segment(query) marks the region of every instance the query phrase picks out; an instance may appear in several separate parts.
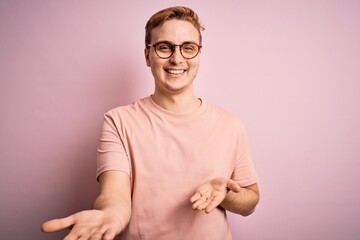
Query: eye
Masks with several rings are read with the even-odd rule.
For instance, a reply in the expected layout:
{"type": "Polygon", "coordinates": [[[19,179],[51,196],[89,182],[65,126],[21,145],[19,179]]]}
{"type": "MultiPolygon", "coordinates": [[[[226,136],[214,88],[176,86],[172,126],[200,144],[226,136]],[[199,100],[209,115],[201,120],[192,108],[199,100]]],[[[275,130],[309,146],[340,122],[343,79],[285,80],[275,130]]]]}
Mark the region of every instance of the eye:
{"type": "Polygon", "coordinates": [[[197,46],[194,44],[185,44],[182,46],[182,50],[188,52],[192,52],[197,50],[197,46]]]}
{"type": "Polygon", "coordinates": [[[156,46],[157,50],[164,52],[172,51],[172,47],[173,48],[171,44],[165,43],[161,43],[156,46]]]}

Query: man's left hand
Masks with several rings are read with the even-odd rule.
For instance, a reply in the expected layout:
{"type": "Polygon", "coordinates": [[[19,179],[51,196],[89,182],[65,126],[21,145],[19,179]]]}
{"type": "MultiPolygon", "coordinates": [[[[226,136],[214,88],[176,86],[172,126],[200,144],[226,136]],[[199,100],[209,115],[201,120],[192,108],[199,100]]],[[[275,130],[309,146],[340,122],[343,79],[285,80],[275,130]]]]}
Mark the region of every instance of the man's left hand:
{"type": "Polygon", "coordinates": [[[195,194],[189,199],[192,204],[192,209],[202,211],[203,209],[206,213],[210,213],[214,209],[221,204],[221,203],[226,197],[229,191],[240,192],[242,188],[234,181],[230,179],[220,178],[216,178],[202,185],[197,189],[195,194]]]}

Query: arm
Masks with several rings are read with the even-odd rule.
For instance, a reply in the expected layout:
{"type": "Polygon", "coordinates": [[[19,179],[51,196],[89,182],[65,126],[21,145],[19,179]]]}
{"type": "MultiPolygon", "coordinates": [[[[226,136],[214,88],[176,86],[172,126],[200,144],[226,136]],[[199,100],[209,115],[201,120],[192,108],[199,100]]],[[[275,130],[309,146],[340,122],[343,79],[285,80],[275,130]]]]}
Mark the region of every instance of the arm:
{"type": "Polygon", "coordinates": [[[96,238],[112,239],[117,235],[121,233],[127,225],[129,221],[131,213],[131,195],[130,178],[127,174],[120,171],[108,171],[101,174],[99,179],[100,185],[100,194],[96,199],[94,205],[93,210],[82,211],[61,219],[56,219],[45,222],[42,226],[42,231],[47,232],[53,232],[62,230],[68,228],[72,229],[65,239],[70,240],[81,238],[82,239],[98,239],[96,238]]]}
{"type": "Polygon", "coordinates": [[[259,192],[258,185],[254,184],[246,187],[242,187],[238,186],[242,189],[238,192],[230,190],[229,190],[225,198],[220,204],[223,208],[229,211],[239,214],[243,216],[247,216],[251,214],[255,211],[255,208],[259,201],[259,192]]]}
{"type": "Polygon", "coordinates": [[[210,213],[213,209],[219,206],[223,207],[226,210],[239,214],[243,216],[247,216],[254,212],[256,206],[259,200],[259,192],[257,184],[254,184],[246,187],[242,187],[231,179],[216,178],[202,185],[197,189],[195,194],[190,199],[193,209],[201,211],[205,210],[206,213],[210,213]]]}
{"type": "Polygon", "coordinates": [[[130,179],[129,175],[123,172],[119,171],[108,171],[101,174],[99,178],[100,186],[100,193],[95,202],[93,208],[99,210],[108,211],[117,214],[123,229],[126,227],[130,219],[131,213],[131,188],[130,179]]]}

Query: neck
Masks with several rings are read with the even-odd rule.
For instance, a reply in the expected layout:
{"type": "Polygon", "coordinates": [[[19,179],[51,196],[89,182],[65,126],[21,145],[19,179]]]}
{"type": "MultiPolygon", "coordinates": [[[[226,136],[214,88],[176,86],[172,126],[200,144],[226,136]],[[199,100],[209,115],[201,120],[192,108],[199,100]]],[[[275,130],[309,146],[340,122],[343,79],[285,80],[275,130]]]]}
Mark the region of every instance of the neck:
{"type": "Polygon", "coordinates": [[[183,94],[173,95],[164,95],[160,93],[155,91],[155,93],[151,96],[154,102],[161,107],[166,110],[176,113],[188,113],[194,111],[200,107],[201,105],[201,100],[193,95],[192,93],[187,95],[183,94]]]}

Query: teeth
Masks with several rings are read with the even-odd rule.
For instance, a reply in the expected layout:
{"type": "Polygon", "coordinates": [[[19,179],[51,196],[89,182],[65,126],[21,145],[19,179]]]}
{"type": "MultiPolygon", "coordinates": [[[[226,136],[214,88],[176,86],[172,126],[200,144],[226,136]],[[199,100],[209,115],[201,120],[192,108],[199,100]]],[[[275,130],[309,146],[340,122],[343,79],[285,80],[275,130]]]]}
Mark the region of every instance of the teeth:
{"type": "Polygon", "coordinates": [[[180,74],[184,72],[184,70],[171,70],[169,69],[166,71],[172,74],[180,74]]]}

